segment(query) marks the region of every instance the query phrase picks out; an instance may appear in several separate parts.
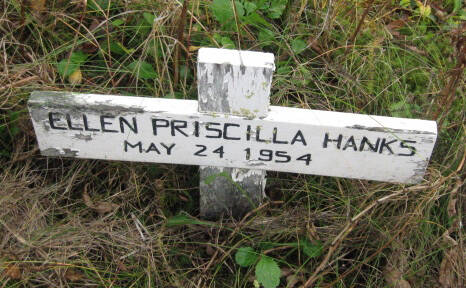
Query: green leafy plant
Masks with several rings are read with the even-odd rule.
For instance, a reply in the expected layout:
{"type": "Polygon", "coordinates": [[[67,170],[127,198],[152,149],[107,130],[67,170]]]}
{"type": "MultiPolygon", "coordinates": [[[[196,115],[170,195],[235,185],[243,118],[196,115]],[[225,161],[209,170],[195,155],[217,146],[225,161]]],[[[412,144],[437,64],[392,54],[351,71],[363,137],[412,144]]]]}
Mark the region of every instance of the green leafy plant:
{"type": "Polygon", "coordinates": [[[235,15],[235,11],[238,17],[239,18],[243,17],[245,12],[243,5],[239,1],[235,1],[235,7],[234,11],[231,0],[214,0],[210,6],[211,11],[215,19],[220,23],[225,26],[231,27],[235,23],[234,19],[235,15]]]}
{"type": "MultiPolygon", "coordinates": [[[[238,265],[242,267],[249,267],[255,264],[255,276],[257,281],[266,288],[274,288],[278,286],[280,282],[281,271],[276,260],[266,255],[262,255],[252,247],[244,246],[239,248],[235,254],[235,260],[238,265]]],[[[281,244],[277,244],[268,242],[261,244],[263,250],[270,249],[278,245],[279,246],[286,245],[300,249],[308,258],[315,258],[320,256],[323,251],[323,244],[319,241],[310,241],[304,238],[297,242],[281,244]]]]}
{"type": "Polygon", "coordinates": [[[97,11],[107,9],[110,4],[111,6],[111,1],[109,0],[91,0],[87,1],[87,9],[90,11],[97,11]]]}
{"type": "Polygon", "coordinates": [[[154,69],[152,65],[146,61],[136,60],[128,65],[128,68],[131,73],[137,78],[143,79],[145,80],[149,79],[153,79],[157,77],[157,74],[154,69]]]}
{"type": "Polygon", "coordinates": [[[266,288],[274,288],[278,286],[280,282],[281,271],[278,265],[275,260],[269,257],[264,255],[260,259],[255,268],[255,273],[257,281],[262,284],[266,288]]]}
{"type": "Polygon", "coordinates": [[[256,261],[255,272],[256,280],[266,288],[274,288],[279,285],[281,272],[279,267],[276,261],[272,258],[265,255],[258,256],[259,254],[251,247],[242,247],[237,250],[235,255],[235,259],[236,263],[242,267],[248,267],[252,266],[256,261]],[[259,259],[259,261],[256,260],[259,259]]]}
{"type": "Polygon", "coordinates": [[[76,51],[71,54],[69,58],[62,59],[57,65],[57,69],[59,74],[64,78],[68,77],[73,73],[78,70],[83,63],[87,60],[88,56],[88,55],[80,51],[76,51]]]}
{"type": "Polygon", "coordinates": [[[323,246],[321,242],[319,241],[310,242],[310,241],[306,239],[302,239],[299,243],[303,253],[307,256],[311,258],[315,258],[320,256],[322,254],[323,250],[323,246]]]}
{"type": "Polygon", "coordinates": [[[297,54],[301,53],[302,52],[306,49],[307,45],[305,41],[301,39],[297,38],[295,39],[293,39],[291,43],[291,47],[294,53],[297,54]]]}
{"type": "Polygon", "coordinates": [[[242,267],[248,267],[254,264],[259,256],[257,254],[252,247],[242,247],[238,249],[236,254],[235,255],[235,259],[236,263],[242,267]]]}

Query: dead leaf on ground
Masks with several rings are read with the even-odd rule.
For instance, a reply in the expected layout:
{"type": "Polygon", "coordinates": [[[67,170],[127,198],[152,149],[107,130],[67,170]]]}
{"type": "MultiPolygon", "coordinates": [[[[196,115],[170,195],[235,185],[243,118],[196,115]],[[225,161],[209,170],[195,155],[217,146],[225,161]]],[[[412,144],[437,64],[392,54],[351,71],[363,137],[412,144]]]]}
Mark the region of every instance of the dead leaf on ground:
{"type": "Polygon", "coordinates": [[[82,80],[82,73],[80,69],[75,70],[72,74],[68,76],[68,80],[70,84],[75,85],[81,84],[82,80]]]}
{"type": "Polygon", "coordinates": [[[18,264],[10,264],[4,271],[5,276],[16,280],[21,279],[21,270],[18,264]]]}
{"type": "Polygon", "coordinates": [[[92,208],[94,207],[94,204],[91,199],[88,193],[87,192],[87,188],[84,188],[83,195],[82,194],[83,200],[84,202],[87,207],[92,208]]]}
{"type": "Polygon", "coordinates": [[[84,275],[84,274],[79,271],[75,269],[67,269],[64,276],[66,280],[68,280],[72,282],[75,282],[83,280],[85,276],[84,275]]]}
{"type": "Polygon", "coordinates": [[[99,202],[95,204],[94,203],[91,199],[91,198],[87,192],[87,189],[85,188],[82,195],[83,199],[84,202],[86,206],[93,209],[100,214],[105,214],[113,211],[120,207],[119,206],[119,205],[109,202],[99,202]]]}
{"type": "Polygon", "coordinates": [[[384,277],[389,287],[394,288],[411,288],[411,286],[408,281],[402,278],[403,276],[401,272],[399,269],[388,264],[385,268],[384,271],[384,277]]]}
{"type": "Polygon", "coordinates": [[[31,0],[30,3],[30,8],[35,11],[38,12],[40,12],[44,10],[45,6],[46,0],[31,0]]]}
{"type": "Polygon", "coordinates": [[[189,52],[194,52],[200,49],[202,47],[198,46],[189,46],[188,49],[189,52]]]}
{"type": "Polygon", "coordinates": [[[119,206],[119,205],[109,202],[99,202],[93,207],[91,207],[95,210],[100,214],[105,214],[113,211],[120,207],[119,206]]]}

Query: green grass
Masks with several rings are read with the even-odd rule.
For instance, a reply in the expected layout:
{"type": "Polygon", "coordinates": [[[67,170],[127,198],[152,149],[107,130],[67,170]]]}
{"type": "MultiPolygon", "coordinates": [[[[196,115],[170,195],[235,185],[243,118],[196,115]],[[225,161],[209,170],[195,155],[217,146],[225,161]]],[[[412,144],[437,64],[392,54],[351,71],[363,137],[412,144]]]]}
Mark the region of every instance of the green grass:
{"type": "Polygon", "coordinates": [[[261,258],[264,254],[277,262],[283,273],[279,287],[285,287],[294,275],[298,281],[293,287],[312,282],[311,287],[393,287],[387,269],[392,266],[413,287],[438,287],[449,276],[455,288],[464,285],[464,238],[459,221],[463,216],[464,203],[461,187],[464,181],[465,141],[465,121],[464,66],[457,45],[464,38],[465,9],[455,0],[432,3],[430,15],[420,15],[421,6],[413,1],[366,1],[372,3],[359,31],[355,32],[367,4],[360,1],[236,1],[236,14],[228,0],[189,0],[181,44],[177,46],[177,31],[183,3],[175,1],[120,1],[88,0],[86,10],[79,1],[48,1],[41,12],[22,2],[14,0],[1,2],[0,29],[0,267],[0,287],[56,287],[94,285],[100,287],[254,287],[255,266],[242,267],[235,262],[235,253],[239,247],[252,247],[261,258]],[[273,105],[436,120],[439,125],[439,137],[423,184],[408,186],[376,182],[268,172],[266,205],[241,221],[225,218],[217,222],[199,222],[198,167],[82,160],[55,159],[40,156],[25,104],[32,90],[52,90],[189,99],[197,99],[196,70],[197,47],[220,47],[271,52],[275,54],[277,68],[273,78],[271,101],[273,105]],[[323,244],[322,254],[309,258],[297,244],[304,240],[323,244]],[[101,213],[94,205],[115,203],[111,212],[101,213]],[[83,76],[72,84],[68,75],[79,69],[83,76]],[[179,225],[168,225],[178,214],[187,215],[179,225]],[[65,71],[58,67],[69,60],[73,71],[65,71]],[[459,75],[453,90],[446,89],[454,75],[459,75]],[[176,64],[176,51],[179,47],[180,55],[176,64]],[[391,199],[377,202],[389,194],[391,199]],[[87,59],[76,57],[83,52],[87,59]]]}

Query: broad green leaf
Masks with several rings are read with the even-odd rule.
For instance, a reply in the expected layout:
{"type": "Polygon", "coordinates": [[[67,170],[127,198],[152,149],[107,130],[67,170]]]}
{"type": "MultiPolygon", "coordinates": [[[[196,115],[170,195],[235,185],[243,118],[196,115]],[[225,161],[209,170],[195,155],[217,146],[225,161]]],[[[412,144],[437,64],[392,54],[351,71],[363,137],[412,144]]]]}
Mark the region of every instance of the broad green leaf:
{"type": "Polygon", "coordinates": [[[462,21],[466,21],[466,9],[462,9],[458,14],[459,14],[459,20],[462,21]]]}
{"type": "Polygon", "coordinates": [[[281,271],[278,265],[275,260],[271,258],[266,256],[262,256],[260,260],[257,264],[255,270],[255,275],[257,280],[261,284],[266,288],[274,288],[278,286],[280,282],[281,271]]]}
{"type": "Polygon", "coordinates": [[[110,50],[111,52],[119,55],[123,55],[127,54],[127,52],[122,44],[116,41],[111,41],[110,46],[110,50]]]}
{"type": "Polygon", "coordinates": [[[259,44],[260,43],[262,43],[266,45],[272,44],[275,40],[275,36],[273,31],[266,29],[261,29],[258,35],[259,44]]]}
{"type": "Polygon", "coordinates": [[[454,7],[452,13],[456,13],[457,12],[461,9],[462,5],[462,0],[454,0],[453,3],[454,3],[454,7]]]}
{"type": "Polygon", "coordinates": [[[76,64],[80,64],[79,65],[83,63],[87,60],[88,55],[80,51],[75,51],[77,52],[73,52],[70,57],[70,61],[76,64]]]}
{"type": "Polygon", "coordinates": [[[263,11],[267,11],[269,9],[270,5],[270,1],[268,0],[256,0],[255,3],[258,8],[259,9],[263,11]]]}
{"type": "Polygon", "coordinates": [[[279,75],[284,76],[291,74],[293,70],[289,62],[290,61],[281,61],[277,63],[277,69],[275,74],[279,75]]]}
{"type": "Polygon", "coordinates": [[[148,24],[152,26],[155,19],[155,15],[154,15],[151,13],[144,12],[143,15],[143,17],[148,24]]]}
{"type": "Polygon", "coordinates": [[[80,66],[79,64],[74,63],[69,60],[71,59],[62,59],[57,65],[57,69],[60,76],[64,78],[68,77],[70,75],[77,70],[80,66]]]}
{"type": "Polygon", "coordinates": [[[243,6],[246,13],[246,15],[248,15],[252,13],[257,10],[257,7],[255,3],[249,1],[245,1],[244,3],[243,1],[243,6]]]}
{"type": "Polygon", "coordinates": [[[267,11],[267,16],[273,19],[277,19],[281,17],[286,7],[287,0],[272,0],[270,6],[270,7],[267,11]]]}
{"type": "Polygon", "coordinates": [[[300,245],[302,250],[304,254],[311,258],[319,257],[322,254],[323,250],[323,246],[321,242],[319,241],[313,241],[312,243],[306,239],[304,239],[300,241],[300,245]]]}
{"type": "Polygon", "coordinates": [[[128,65],[128,68],[132,74],[138,78],[145,79],[145,80],[149,79],[153,79],[157,77],[157,75],[152,65],[147,62],[138,60],[133,62],[128,65]]]}
{"type": "Polygon", "coordinates": [[[73,52],[69,58],[62,59],[57,65],[57,69],[59,74],[64,78],[68,77],[70,75],[76,71],[80,66],[83,63],[87,60],[88,55],[80,51],[75,51],[77,52],[73,52]]]}
{"type": "MultiPolygon", "coordinates": [[[[235,5],[238,18],[240,19],[245,15],[245,11],[244,7],[242,3],[238,1],[234,1],[235,5]]],[[[230,6],[232,10],[232,14],[233,12],[233,8],[230,4],[230,6]]]]}
{"type": "Polygon", "coordinates": [[[235,255],[235,260],[237,264],[243,267],[247,267],[250,266],[255,263],[257,259],[257,255],[253,248],[251,247],[242,247],[237,250],[237,251],[235,255]]]}
{"type": "Polygon", "coordinates": [[[226,37],[221,37],[220,41],[221,43],[223,48],[232,49],[236,49],[235,44],[230,38],[226,37]]]}
{"type": "Polygon", "coordinates": [[[253,13],[244,17],[243,20],[246,24],[252,25],[256,27],[269,27],[272,25],[268,22],[261,16],[257,13],[253,13]]]}
{"type": "Polygon", "coordinates": [[[396,117],[401,117],[408,118],[412,117],[411,109],[411,105],[405,102],[407,101],[404,100],[400,100],[402,101],[396,102],[390,105],[389,109],[391,113],[391,116],[396,117]]]}
{"type": "MultiPolygon", "coordinates": [[[[218,22],[224,25],[227,24],[233,24],[234,22],[234,11],[230,0],[215,0],[211,3],[210,8],[211,10],[213,15],[218,22]]],[[[244,16],[244,8],[240,1],[235,1],[235,4],[238,18],[240,18],[244,16]]]]}
{"type": "Polygon", "coordinates": [[[400,0],[399,5],[404,8],[409,8],[411,4],[411,0],[400,0]]]}
{"type": "Polygon", "coordinates": [[[295,38],[297,39],[293,39],[291,45],[292,49],[295,54],[298,54],[304,51],[305,50],[307,45],[305,41],[301,39],[295,38]]]}
{"type": "Polygon", "coordinates": [[[112,25],[116,27],[120,26],[125,23],[124,22],[122,19],[117,19],[113,21],[112,20],[112,25]]]}

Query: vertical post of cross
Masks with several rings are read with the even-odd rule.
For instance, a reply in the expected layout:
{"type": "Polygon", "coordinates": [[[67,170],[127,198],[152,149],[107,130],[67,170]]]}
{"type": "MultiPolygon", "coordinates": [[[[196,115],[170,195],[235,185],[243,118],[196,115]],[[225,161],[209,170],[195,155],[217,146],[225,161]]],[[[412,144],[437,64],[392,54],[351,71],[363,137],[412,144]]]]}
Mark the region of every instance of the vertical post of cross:
{"type": "MultiPolygon", "coordinates": [[[[274,69],[274,54],[268,53],[210,48],[200,48],[197,65],[199,111],[234,115],[250,118],[263,118],[267,116],[269,107],[271,82],[274,69]]],[[[254,169],[241,169],[220,167],[200,166],[200,213],[202,218],[209,219],[218,219],[222,214],[239,218],[259,204],[263,199],[265,184],[265,171],[254,169]]]]}

